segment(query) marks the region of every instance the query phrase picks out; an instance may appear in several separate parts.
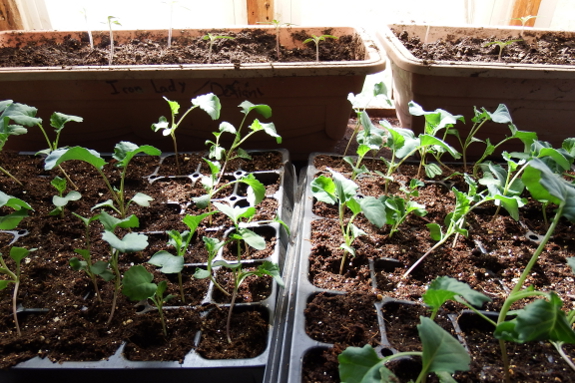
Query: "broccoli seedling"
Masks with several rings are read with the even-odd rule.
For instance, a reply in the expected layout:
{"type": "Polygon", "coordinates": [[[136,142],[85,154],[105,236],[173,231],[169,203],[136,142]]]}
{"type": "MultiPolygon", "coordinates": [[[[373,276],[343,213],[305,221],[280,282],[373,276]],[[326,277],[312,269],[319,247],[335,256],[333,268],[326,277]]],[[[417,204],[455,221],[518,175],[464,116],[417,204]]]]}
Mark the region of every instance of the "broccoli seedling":
{"type": "Polygon", "coordinates": [[[328,38],[334,39],[338,39],[340,38],[332,35],[326,34],[319,36],[313,35],[312,33],[312,37],[307,39],[303,41],[303,44],[308,44],[306,43],[314,42],[316,50],[316,61],[318,62],[320,61],[319,48],[320,41],[324,41],[328,38]]]}
{"type": "Polygon", "coordinates": [[[178,174],[181,174],[176,135],[176,131],[184,119],[190,112],[198,107],[206,112],[213,120],[217,120],[220,116],[221,104],[219,98],[211,92],[207,94],[198,96],[191,100],[192,105],[176,122],[176,117],[179,113],[180,104],[175,101],[171,101],[165,97],[163,98],[167,101],[170,108],[171,116],[171,122],[168,122],[166,118],[162,115],[159,119],[159,122],[152,124],[151,128],[156,132],[161,131],[164,136],[170,135],[172,139],[174,148],[174,152],[176,160],[176,165],[178,174]]]}
{"type": "Polygon", "coordinates": [[[4,274],[8,276],[9,280],[0,280],[0,290],[5,289],[10,283],[14,283],[14,288],[12,302],[13,316],[18,336],[21,336],[21,332],[17,315],[17,299],[21,278],[21,262],[31,251],[35,251],[36,249],[29,250],[21,247],[12,247],[10,250],[10,258],[12,258],[15,263],[15,270],[11,271],[6,264],[0,252],[0,274],[4,274]]]}
{"type": "Polygon", "coordinates": [[[165,231],[170,237],[168,244],[173,246],[177,254],[173,256],[170,252],[163,250],[156,252],[147,263],[160,267],[160,272],[167,274],[178,273],[178,280],[182,302],[185,303],[185,298],[181,271],[184,269],[184,257],[190,245],[190,243],[201,221],[208,216],[216,212],[209,212],[195,216],[187,215],[181,221],[191,230],[180,233],[176,230],[165,231]]]}
{"type": "Polygon", "coordinates": [[[57,190],[58,194],[53,196],[52,199],[53,204],[56,206],[48,215],[54,216],[58,215],[62,217],[64,216],[64,207],[71,201],[76,201],[82,198],[79,192],[72,190],[65,197],[64,195],[67,185],[66,179],[57,176],[51,181],[51,185],[57,190]]]}
{"type": "Polygon", "coordinates": [[[153,278],[153,274],[147,271],[144,266],[140,265],[133,266],[124,273],[122,293],[128,297],[131,301],[140,301],[150,299],[157,307],[160,317],[164,336],[167,336],[167,328],[163,310],[164,303],[173,298],[175,296],[170,294],[163,296],[167,288],[167,283],[165,280],[156,285],[157,284],[152,283],[153,278]]]}
{"type": "Polygon", "coordinates": [[[44,169],[50,170],[66,161],[73,160],[78,160],[83,161],[93,166],[101,176],[113,199],[114,200],[108,200],[93,207],[92,209],[108,207],[117,212],[121,218],[125,218],[129,207],[132,202],[144,207],[148,207],[152,198],[142,193],[138,192],[130,199],[126,201],[125,192],[125,180],[129,163],[137,154],[142,153],[154,156],[159,156],[162,152],[153,146],[145,145],[139,146],[132,143],[123,141],[117,144],[114,149],[113,158],[118,161],[116,167],[121,169],[119,188],[113,187],[103,170],[106,161],[102,158],[98,152],[78,146],[69,148],[61,148],[51,152],[45,160],[44,169]]]}

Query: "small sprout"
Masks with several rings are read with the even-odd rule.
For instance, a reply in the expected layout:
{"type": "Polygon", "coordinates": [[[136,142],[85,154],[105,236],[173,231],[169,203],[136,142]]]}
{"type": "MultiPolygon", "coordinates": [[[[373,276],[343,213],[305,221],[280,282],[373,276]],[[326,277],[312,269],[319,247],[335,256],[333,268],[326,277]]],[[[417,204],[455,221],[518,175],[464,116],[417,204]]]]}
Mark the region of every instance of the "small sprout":
{"type": "Polygon", "coordinates": [[[66,196],[63,195],[66,189],[67,185],[66,179],[57,176],[51,181],[51,185],[57,190],[58,194],[53,196],[52,201],[56,208],[49,213],[49,215],[54,216],[64,216],[64,207],[71,201],[76,201],[81,198],[81,194],[74,190],[70,191],[66,196]]]}
{"type": "MultiPolygon", "coordinates": [[[[163,1],[163,3],[167,4],[169,7],[169,18],[168,31],[167,48],[171,48],[172,37],[173,25],[172,27],[173,15],[173,11],[174,5],[178,4],[180,2],[176,0],[172,0],[170,1],[163,1]]],[[[179,6],[184,9],[188,10],[190,9],[181,5],[179,6]]]]}
{"type": "Polygon", "coordinates": [[[93,51],[94,48],[94,45],[92,31],[89,24],[88,19],[88,12],[86,8],[84,8],[79,12],[84,16],[85,24],[86,22],[87,31],[89,39],[90,47],[93,51]]]}
{"type": "Polygon", "coordinates": [[[18,336],[21,336],[21,332],[17,315],[17,299],[19,287],[21,279],[21,262],[31,251],[35,251],[36,249],[29,250],[21,247],[12,247],[10,250],[10,256],[15,264],[15,270],[13,271],[9,269],[4,260],[0,252],[0,274],[4,274],[8,276],[9,280],[0,280],[0,290],[5,289],[10,283],[14,283],[14,288],[12,302],[13,316],[18,336]]]}
{"type": "Polygon", "coordinates": [[[524,40],[517,39],[516,40],[502,41],[496,41],[487,43],[483,45],[483,47],[487,47],[493,45],[497,45],[499,48],[498,61],[501,62],[503,49],[507,46],[510,45],[515,42],[523,41],[524,40]]]}
{"type": "Polygon", "coordinates": [[[319,50],[319,45],[320,41],[325,41],[327,37],[328,38],[335,39],[340,39],[337,37],[332,35],[324,34],[326,35],[317,36],[312,34],[312,37],[307,39],[303,41],[303,45],[308,43],[313,42],[315,43],[316,51],[316,61],[318,62],[320,61],[319,50]]]}
{"type": "Polygon", "coordinates": [[[117,18],[113,16],[108,16],[106,25],[107,24],[109,29],[110,45],[109,61],[109,65],[112,65],[114,53],[114,41],[113,37],[112,24],[118,25],[122,25],[116,20],[117,18]]]}
{"type": "Polygon", "coordinates": [[[235,39],[235,37],[218,35],[213,35],[209,33],[208,33],[201,38],[204,40],[209,40],[208,57],[208,63],[209,65],[212,61],[212,51],[213,45],[217,39],[235,39]]]}

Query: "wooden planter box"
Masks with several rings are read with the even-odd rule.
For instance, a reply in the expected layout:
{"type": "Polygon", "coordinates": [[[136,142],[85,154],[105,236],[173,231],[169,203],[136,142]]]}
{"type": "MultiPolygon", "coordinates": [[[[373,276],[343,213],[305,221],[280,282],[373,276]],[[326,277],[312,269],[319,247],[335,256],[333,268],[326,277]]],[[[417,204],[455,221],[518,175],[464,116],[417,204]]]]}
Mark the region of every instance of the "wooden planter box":
{"type": "MultiPolygon", "coordinates": [[[[217,128],[220,121],[226,121],[238,126],[242,115],[236,107],[245,100],[269,105],[273,111],[272,119],[283,139],[283,147],[289,150],[293,159],[306,159],[309,152],[330,150],[343,137],[351,111],[346,95],[360,92],[366,75],[384,70],[385,60],[377,45],[363,31],[353,28],[333,28],[330,33],[335,36],[350,35],[357,41],[356,61],[289,63],[278,62],[238,64],[193,64],[169,65],[53,67],[0,68],[0,87],[3,98],[37,107],[46,124],[53,110],[85,118],[82,127],[73,132],[71,128],[62,135],[62,144],[73,143],[109,152],[117,141],[126,140],[139,144],[152,142],[161,149],[170,150],[171,141],[153,132],[150,126],[162,115],[169,116],[169,109],[162,96],[178,102],[185,108],[190,105],[190,100],[198,95],[213,92],[221,99],[223,113],[219,121],[212,121],[204,113],[194,113],[183,128],[178,131],[180,150],[192,151],[205,149],[204,143],[217,128]]],[[[14,46],[15,38],[41,42],[44,38],[52,38],[61,41],[68,35],[81,40],[83,32],[0,32],[0,46],[14,46]]],[[[38,130],[31,129],[27,135],[10,139],[7,149],[36,150],[45,148],[44,138],[38,130]]],[[[302,28],[290,27],[281,29],[281,44],[287,48],[303,44],[291,38],[293,32],[322,35],[327,28],[302,28]]],[[[116,31],[113,39],[118,42],[127,41],[147,32],[148,38],[165,38],[167,31],[116,31]]],[[[250,141],[251,148],[277,148],[275,140],[263,135],[250,141]]],[[[201,37],[206,34],[205,30],[174,31],[174,39],[180,35],[201,37]]],[[[251,27],[260,28],[271,34],[275,33],[273,26],[251,27]]],[[[98,32],[94,34],[96,43],[108,33],[98,32]]],[[[229,31],[239,31],[244,28],[236,28],[229,31]]]]}

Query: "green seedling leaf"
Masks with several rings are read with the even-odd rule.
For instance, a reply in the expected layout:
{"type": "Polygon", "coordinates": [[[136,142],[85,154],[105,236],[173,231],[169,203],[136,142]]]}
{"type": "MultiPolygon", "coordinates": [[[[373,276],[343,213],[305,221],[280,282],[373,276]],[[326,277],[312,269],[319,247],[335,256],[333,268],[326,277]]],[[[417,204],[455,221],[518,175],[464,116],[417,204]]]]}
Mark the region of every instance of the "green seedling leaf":
{"type": "Polygon", "coordinates": [[[227,204],[222,203],[218,202],[214,202],[213,204],[219,211],[223,213],[231,219],[235,224],[239,222],[241,218],[248,219],[254,216],[256,212],[255,208],[250,206],[248,207],[242,207],[236,206],[232,207],[227,204]]]}
{"type": "Polygon", "coordinates": [[[379,369],[381,360],[371,345],[367,344],[361,348],[359,347],[348,347],[338,356],[339,366],[339,372],[341,383],[381,383],[382,381],[379,375],[379,369]]]}
{"type": "Polygon", "coordinates": [[[148,262],[149,263],[155,266],[160,267],[159,271],[165,274],[173,274],[178,273],[182,271],[184,267],[184,257],[180,256],[173,255],[166,251],[162,250],[157,252],[152,256],[148,262]]]}
{"type": "Polygon", "coordinates": [[[443,238],[443,234],[442,229],[440,225],[436,223],[430,223],[426,225],[430,231],[430,235],[433,240],[438,241],[439,241],[443,238]]]}
{"type": "Polygon", "coordinates": [[[250,187],[252,193],[250,197],[251,199],[250,203],[254,205],[258,205],[265,197],[266,187],[251,173],[239,180],[239,182],[246,184],[250,187]]]}
{"type": "Polygon", "coordinates": [[[193,277],[197,279],[205,279],[210,277],[211,275],[211,273],[207,270],[199,268],[196,268],[195,273],[194,271],[193,277]]]}
{"type": "Polygon", "coordinates": [[[563,215],[571,221],[575,221],[575,187],[556,174],[551,171],[548,166],[539,159],[535,158],[530,161],[528,166],[525,170],[522,177],[523,182],[533,197],[539,201],[549,201],[558,205],[564,202],[565,206],[563,210],[563,215]]]}
{"type": "Polygon", "coordinates": [[[150,202],[154,200],[153,198],[143,193],[138,192],[131,200],[132,201],[140,206],[144,207],[148,207],[150,206],[150,202]]]}
{"type": "Polygon", "coordinates": [[[242,110],[240,111],[246,115],[250,113],[250,112],[254,110],[265,118],[270,118],[272,115],[272,110],[268,105],[262,104],[252,104],[252,103],[248,101],[243,101],[239,106],[242,110]]]}
{"type": "Polygon", "coordinates": [[[476,307],[481,307],[484,303],[492,301],[490,298],[483,294],[470,288],[468,284],[459,281],[453,278],[446,276],[436,278],[429,286],[428,289],[422,296],[425,303],[433,308],[438,308],[440,307],[449,300],[455,300],[455,296],[461,296],[472,305],[476,307]]]}
{"type": "Polygon", "coordinates": [[[512,123],[512,119],[509,111],[507,107],[503,104],[499,104],[497,108],[493,113],[489,113],[487,110],[483,109],[489,116],[490,118],[493,122],[505,124],[512,123]]]}
{"type": "Polygon", "coordinates": [[[64,127],[66,123],[71,122],[76,122],[80,123],[83,122],[83,118],[77,116],[69,115],[57,112],[54,112],[50,118],[50,122],[51,126],[55,129],[57,133],[61,131],[64,127]]]}
{"type": "Polygon", "coordinates": [[[105,230],[112,232],[117,228],[122,228],[126,229],[139,227],[139,221],[138,217],[132,214],[126,218],[122,219],[117,218],[112,216],[104,211],[99,214],[97,218],[103,225],[105,230]]]}
{"type": "Polygon", "coordinates": [[[335,204],[338,202],[336,194],[336,188],[335,184],[332,179],[323,175],[321,175],[313,179],[311,183],[312,195],[319,201],[330,204],[335,204]]]}
{"type": "Polygon", "coordinates": [[[78,160],[86,162],[98,169],[102,169],[106,162],[105,160],[101,158],[99,153],[93,150],[87,149],[83,147],[77,146],[70,148],[62,148],[52,151],[46,158],[44,168],[46,170],[50,170],[68,160],[78,160]]]}
{"type": "Polygon", "coordinates": [[[390,134],[386,146],[387,146],[394,151],[397,158],[403,158],[410,155],[420,146],[420,142],[419,138],[416,138],[414,134],[410,129],[400,128],[393,128],[393,127],[384,125],[390,134]]]}
{"type": "Polygon", "coordinates": [[[102,235],[102,239],[109,243],[113,248],[123,253],[131,252],[135,252],[144,250],[148,245],[148,238],[146,235],[138,233],[129,233],[125,235],[121,240],[116,235],[106,229],[102,235]]]}
{"type": "Polygon", "coordinates": [[[281,288],[285,287],[285,285],[283,279],[282,279],[280,270],[278,265],[273,263],[269,261],[264,261],[257,269],[260,273],[268,275],[272,277],[281,288]]]}
{"type": "MultiPolygon", "coordinates": [[[[157,123],[153,123],[151,127],[154,132],[162,131],[162,135],[165,136],[169,136],[174,131],[174,127],[170,127],[170,125],[167,119],[163,116],[162,115],[157,123]]],[[[170,103],[172,102],[168,100],[169,104],[170,103]]],[[[178,106],[179,108],[179,103],[178,106]]]]}
{"type": "Polygon", "coordinates": [[[331,169],[328,169],[332,174],[335,185],[335,195],[338,200],[342,203],[347,202],[353,198],[357,194],[357,190],[359,187],[355,182],[347,178],[340,173],[331,169]]]}
{"type": "Polygon", "coordinates": [[[253,123],[248,128],[254,132],[261,131],[263,130],[267,134],[272,137],[276,138],[276,142],[281,145],[282,140],[281,136],[278,135],[274,123],[261,123],[258,119],[254,119],[253,123]]]}
{"type": "Polygon", "coordinates": [[[420,142],[420,146],[439,146],[450,154],[453,158],[457,159],[461,158],[461,154],[456,150],[445,142],[437,137],[426,134],[422,134],[419,136],[420,142]]]}
{"type": "Polygon", "coordinates": [[[468,370],[471,359],[464,347],[450,334],[430,319],[422,316],[420,318],[421,323],[417,326],[420,338],[422,342],[422,373],[437,372],[447,372],[451,374],[457,371],[464,371],[468,370]]]}
{"type": "Polygon", "coordinates": [[[153,274],[147,271],[143,265],[135,265],[124,273],[122,293],[133,301],[138,301],[147,299],[153,297],[158,289],[158,286],[152,282],[153,278],[153,274]]]}
{"type": "Polygon", "coordinates": [[[204,208],[208,207],[211,200],[211,198],[209,194],[208,194],[197,197],[193,197],[192,199],[198,208],[204,208]]]}
{"type": "Polygon", "coordinates": [[[99,275],[104,281],[108,282],[112,280],[116,277],[114,273],[108,268],[109,264],[108,262],[102,261],[96,261],[90,268],[91,272],[96,275],[99,275]]]}
{"type": "Polygon", "coordinates": [[[192,104],[199,107],[207,113],[212,119],[212,120],[216,120],[220,118],[221,104],[219,99],[216,95],[212,93],[207,93],[209,94],[201,95],[191,100],[192,104]]]}
{"type": "Polygon", "coordinates": [[[503,339],[520,343],[539,340],[558,341],[571,344],[575,343],[575,333],[566,317],[565,313],[561,308],[563,303],[559,297],[552,291],[549,295],[549,301],[543,299],[539,299],[529,304],[523,309],[514,311],[516,318],[510,321],[504,322],[498,325],[495,331],[494,336],[499,339],[503,339]]]}
{"type": "Polygon", "coordinates": [[[266,248],[265,238],[254,232],[246,228],[240,228],[238,233],[242,240],[246,242],[250,246],[258,250],[262,250],[266,248]]]}
{"type": "Polygon", "coordinates": [[[221,122],[219,126],[219,132],[222,133],[229,133],[234,135],[237,133],[237,129],[230,123],[225,121],[223,122],[221,122]]]}
{"type": "Polygon", "coordinates": [[[1,191],[0,192],[0,208],[5,206],[15,210],[14,212],[0,217],[0,230],[11,230],[17,227],[23,218],[27,217],[29,210],[33,210],[29,204],[18,198],[8,195],[1,191]]]}
{"type": "Polygon", "coordinates": [[[453,126],[459,121],[465,122],[463,115],[454,115],[442,109],[437,109],[434,111],[424,111],[422,107],[411,100],[408,104],[410,114],[414,116],[425,116],[425,133],[434,136],[441,130],[453,126]]]}
{"type": "Polygon", "coordinates": [[[9,255],[16,263],[20,263],[30,252],[35,250],[36,249],[29,250],[25,248],[14,246],[12,247],[11,247],[9,255]]]}
{"type": "Polygon", "coordinates": [[[375,224],[379,229],[389,222],[386,215],[386,210],[384,201],[383,197],[377,198],[369,196],[363,198],[359,200],[363,213],[370,223],[375,224]]]}
{"type": "Polygon", "coordinates": [[[139,146],[130,142],[123,141],[115,145],[114,151],[113,158],[119,162],[115,165],[122,168],[129,166],[127,165],[137,154],[142,153],[152,156],[157,156],[161,155],[161,151],[154,147],[149,145],[145,145],[139,146]]]}
{"type": "Polygon", "coordinates": [[[62,197],[55,195],[52,200],[53,204],[58,207],[63,207],[67,205],[70,201],[76,201],[81,199],[81,195],[79,192],[75,191],[70,191],[66,196],[62,197]]]}
{"type": "Polygon", "coordinates": [[[26,105],[25,104],[15,103],[11,100],[6,100],[1,102],[0,103],[0,134],[19,135],[27,133],[27,129],[20,125],[31,127],[41,123],[43,119],[35,117],[37,112],[37,108],[26,105]],[[14,121],[17,125],[10,124],[10,121],[14,121]]]}
{"type": "Polygon", "coordinates": [[[61,194],[66,190],[67,182],[65,179],[58,176],[57,176],[51,181],[51,185],[61,194]]]}

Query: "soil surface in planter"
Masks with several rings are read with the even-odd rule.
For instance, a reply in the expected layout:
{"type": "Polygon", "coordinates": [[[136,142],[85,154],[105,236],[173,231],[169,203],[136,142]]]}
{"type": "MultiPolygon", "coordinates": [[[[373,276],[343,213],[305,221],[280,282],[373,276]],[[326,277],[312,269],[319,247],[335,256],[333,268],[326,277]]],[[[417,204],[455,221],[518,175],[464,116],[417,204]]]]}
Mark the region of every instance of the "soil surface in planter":
{"type": "MultiPolygon", "coordinates": [[[[486,203],[468,216],[469,237],[459,236],[432,253],[405,279],[402,274],[436,243],[431,239],[426,224],[435,222],[443,226],[444,217],[454,208],[455,197],[451,189],[453,185],[459,190],[468,190],[461,177],[450,179],[449,183],[441,182],[439,177],[419,189],[419,197],[413,198],[426,207],[428,214],[423,217],[411,216],[400,226],[400,230],[391,236],[387,225],[379,229],[359,215],[353,222],[368,234],[355,239],[353,246],[357,255],[346,262],[343,275],[338,273],[343,253],[339,245],[344,242],[339,230],[337,206],[314,201],[313,213],[320,218],[312,222],[309,280],[318,288],[351,293],[359,291],[372,294],[379,298],[388,297],[416,302],[420,301],[427,285],[438,276],[450,276],[464,282],[493,299],[483,309],[497,311],[537,247],[537,242],[529,238],[531,233],[543,235],[546,231],[541,204],[533,200],[526,194],[529,203],[521,209],[520,222],[513,220],[503,209],[496,215],[496,206],[486,203]],[[400,267],[392,268],[375,266],[376,288],[372,283],[369,261],[382,258],[392,258],[399,261],[400,267]]],[[[575,299],[573,292],[574,273],[566,263],[566,258],[575,256],[575,232],[571,223],[562,219],[525,284],[541,291],[555,291],[562,299],[566,310],[574,309],[575,299]]],[[[551,347],[537,354],[537,358],[553,355],[552,374],[547,373],[545,368],[532,370],[532,364],[520,362],[533,359],[534,343],[513,346],[514,375],[521,377],[518,381],[557,382],[572,380],[572,372],[551,347]]],[[[476,369],[471,373],[459,375],[462,382],[478,381],[478,376],[486,376],[484,382],[502,382],[499,349],[485,348],[494,351],[486,356],[493,366],[487,375],[476,369]]],[[[386,194],[383,177],[364,175],[355,180],[363,196],[378,196],[386,194]]],[[[314,164],[319,173],[329,176],[328,167],[349,177],[352,169],[339,157],[317,156],[314,164]]],[[[387,193],[403,195],[399,188],[417,176],[417,166],[408,165],[400,167],[387,193]]],[[[321,371],[333,370],[334,356],[325,356],[338,350],[334,348],[316,359],[326,361],[326,366],[314,367],[321,371]]],[[[365,159],[363,163],[371,170],[385,171],[383,162],[365,159]]],[[[465,307],[454,303],[446,306],[455,313],[465,307]]],[[[547,217],[553,217],[553,207],[547,207],[547,217]]],[[[515,303],[514,308],[521,308],[527,301],[515,303]]],[[[574,355],[575,349],[569,346],[567,355],[574,355]]],[[[318,378],[318,382],[338,381],[318,378]]],[[[391,332],[397,321],[395,319],[389,328],[391,332]]],[[[479,360],[477,366],[488,365],[479,360]]]]}
{"type": "MultiPolygon", "coordinates": [[[[58,193],[49,183],[57,175],[63,175],[57,170],[44,172],[42,158],[3,152],[0,156],[0,164],[22,182],[22,186],[2,174],[0,178],[0,191],[28,202],[34,210],[19,224],[18,229],[27,230],[29,234],[20,238],[14,245],[36,250],[22,262],[22,279],[17,300],[25,308],[42,308],[44,312],[18,315],[23,336],[17,336],[11,308],[13,284],[0,292],[0,368],[6,368],[39,355],[55,362],[73,361],[97,361],[110,357],[125,342],[124,355],[131,360],[158,360],[181,361],[194,347],[194,336],[197,331],[205,332],[198,346],[207,357],[233,359],[254,357],[265,349],[267,343],[268,319],[260,311],[240,312],[232,316],[232,344],[225,339],[225,320],[228,310],[214,308],[211,315],[202,318],[199,313],[207,308],[201,306],[208,289],[208,280],[193,279],[194,266],[183,270],[185,303],[180,295],[176,275],[163,275],[156,267],[146,263],[153,254],[160,250],[174,251],[167,243],[166,230],[190,230],[182,221],[184,214],[195,214],[178,206],[167,204],[168,199],[190,200],[192,193],[191,179],[180,185],[179,193],[159,181],[151,183],[144,177],[152,173],[159,163],[159,157],[135,157],[130,164],[126,181],[127,198],[140,191],[154,198],[149,207],[130,206],[130,211],[140,218],[140,229],[148,234],[149,247],[142,252],[122,254],[120,260],[122,273],[133,264],[143,264],[154,276],[153,283],[168,280],[168,293],[176,296],[165,305],[182,307],[166,310],[168,337],[163,335],[158,313],[154,311],[138,315],[136,304],[120,293],[111,325],[106,324],[110,313],[113,290],[112,283],[97,278],[102,302],[97,301],[90,280],[84,272],[71,270],[70,258],[79,256],[73,250],[86,248],[85,226],[71,212],[87,217],[96,214],[89,209],[95,204],[111,198],[100,176],[91,166],[79,161],[65,162],[63,167],[77,185],[82,196],[80,200],[69,203],[62,217],[48,215],[53,208],[52,196],[58,193]]],[[[212,227],[204,219],[192,241],[191,253],[186,255],[185,263],[204,263],[207,258],[201,236],[224,236],[223,230],[213,230],[213,226],[230,222],[222,217],[215,217],[212,227]]],[[[103,228],[98,221],[89,228],[93,262],[109,258],[110,246],[100,238],[103,228]]],[[[242,289],[240,301],[247,302],[269,296],[271,281],[266,279],[263,283],[249,283],[242,289]]],[[[281,154],[253,154],[252,168],[270,169],[269,164],[281,164],[281,154]]],[[[0,251],[9,268],[15,268],[9,255],[11,235],[0,233],[0,251]]],[[[119,170],[110,158],[104,170],[113,185],[119,184],[119,170]]],[[[272,220],[277,215],[277,203],[274,210],[259,215],[272,220]]],[[[119,230],[115,234],[121,238],[129,231],[119,230]]],[[[237,162],[229,165],[231,170],[242,165],[237,162]]],[[[3,207],[2,215],[12,212],[3,207]]]]}
{"type": "MultiPolygon", "coordinates": [[[[128,42],[114,44],[114,52],[113,65],[131,65],[232,63],[237,66],[244,63],[316,61],[316,50],[314,42],[308,43],[306,49],[280,47],[280,60],[277,56],[275,35],[259,30],[246,29],[240,32],[220,31],[215,30],[209,31],[213,36],[228,36],[234,39],[221,38],[215,39],[210,54],[209,41],[198,37],[178,37],[173,40],[170,48],[167,47],[167,37],[159,41],[150,38],[150,33],[143,31],[140,36],[128,42]]],[[[15,47],[0,47],[0,67],[31,67],[66,66],[109,65],[110,38],[104,36],[101,43],[90,48],[87,32],[80,41],[71,37],[60,43],[47,38],[39,44],[29,44],[15,32],[12,37],[15,47]]],[[[320,61],[345,61],[362,60],[364,53],[358,37],[346,35],[336,39],[328,39],[320,42],[320,61]]],[[[303,32],[292,33],[292,38],[297,41],[303,41],[311,37],[303,32]]],[[[330,34],[329,28],[325,33],[330,34]]]]}
{"type": "Polygon", "coordinates": [[[544,64],[571,65],[575,64],[575,42],[564,34],[557,32],[544,33],[539,36],[526,28],[523,36],[535,36],[533,43],[527,43],[520,34],[508,36],[500,40],[494,37],[487,39],[482,39],[467,35],[463,36],[453,35],[452,39],[443,39],[430,43],[424,43],[418,36],[409,36],[407,31],[393,30],[397,37],[415,57],[429,63],[436,61],[496,62],[519,64],[544,64]],[[502,47],[501,57],[499,44],[488,44],[495,41],[504,42],[513,40],[519,40],[502,47]]]}

